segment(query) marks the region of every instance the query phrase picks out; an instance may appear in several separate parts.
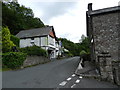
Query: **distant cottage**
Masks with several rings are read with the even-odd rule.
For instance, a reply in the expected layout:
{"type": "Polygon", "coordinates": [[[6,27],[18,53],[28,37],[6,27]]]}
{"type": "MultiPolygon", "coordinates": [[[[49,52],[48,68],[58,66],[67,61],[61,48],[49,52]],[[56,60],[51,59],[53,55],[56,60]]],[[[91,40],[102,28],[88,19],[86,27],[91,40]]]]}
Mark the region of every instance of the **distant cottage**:
{"type": "Polygon", "coordinates": [[[86,12],[87,26],[87,36],[89,37],[90,41],[91,55],[91,59],[94,60],[97,66],[101,76],[101,78],[115,83],[119,85],[120,85],[120,6],[113,7],[102,9],[96,10],[92,10],[92,4],[91,2],[88,6],[88,11],[86,12]]]}
{"type": "Polygon", "coordinates": [[[53,26],[45,26],[47,27],[33,29],[20,31],[16,36],[19,38],[20,38],[20,48],[26,47],[28,46],[32,46],[34,45],[39,46],[44,49],[47,50],[50,57],[51,58],[57,58],[58,55],[61,55],[61,49],[60,51],[61,46],[60,44],[61,42],[57,40],[57,39],[53,26]]]}

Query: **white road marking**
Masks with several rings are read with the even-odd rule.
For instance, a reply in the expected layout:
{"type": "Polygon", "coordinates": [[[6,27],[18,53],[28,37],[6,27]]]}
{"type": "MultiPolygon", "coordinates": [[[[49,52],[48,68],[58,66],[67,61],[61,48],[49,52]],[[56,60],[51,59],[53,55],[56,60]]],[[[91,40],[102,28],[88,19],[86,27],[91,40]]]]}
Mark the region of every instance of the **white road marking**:
{"type": "Polygon", "coordinates": [[[73,78],[68,78],[67,81],[71,80],[73,78]]]}
{"type": "Polygon", "coordinates": [[[71,76],[74,77],[76,75],[74,74],[71,76]]]}
{"type": "Polygon", "coordinates": [[[72,88],[77,84],[74,84],[70,87],[72,88]]]}
{"type": "Polygon", "coordinates": [[[78,68],[79,70],[84,68],[82,66],[81,63],[79,63],[78,68]]]}
{"type": "Polygon", "coordinates": [[[68,81],[64,81],[59,84],[59,85],[64,86],[67,82],[68,81]]]}
{"type": "Polygon", "coordinates": [[[78,79],[77,78],[76,83],[79,83],[81,81],[78,79]]]}
{"type": "Polygon", "coordinates": [[[80,76],[79,78],[82,79],[84,77],[80,76]]]}

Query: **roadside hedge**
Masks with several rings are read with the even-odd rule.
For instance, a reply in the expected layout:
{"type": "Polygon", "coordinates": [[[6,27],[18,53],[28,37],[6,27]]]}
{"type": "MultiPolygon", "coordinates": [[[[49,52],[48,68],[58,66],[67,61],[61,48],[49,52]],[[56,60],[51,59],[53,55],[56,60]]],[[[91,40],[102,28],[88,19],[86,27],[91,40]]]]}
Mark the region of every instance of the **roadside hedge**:
{"type": "Polygon", "coordinates": [[[8,68],[15,69],[20,67],[20,65],[21,67],[23,63],[26,58],[27,54],[20,52],[6,52],[8,53],[4,53],[3,52],[2,57],[3,66],[7,66],[8,68]]]}
{"type": "Polygon", "coordinates": [[[47,51],[38,46],[35,46],[34,44],[34,46],[22,48],[20,48],[20,51],[24,53],[28,53],[26,54],[31,56],[32,55],[43,56],[47,57],[47,51]]]}

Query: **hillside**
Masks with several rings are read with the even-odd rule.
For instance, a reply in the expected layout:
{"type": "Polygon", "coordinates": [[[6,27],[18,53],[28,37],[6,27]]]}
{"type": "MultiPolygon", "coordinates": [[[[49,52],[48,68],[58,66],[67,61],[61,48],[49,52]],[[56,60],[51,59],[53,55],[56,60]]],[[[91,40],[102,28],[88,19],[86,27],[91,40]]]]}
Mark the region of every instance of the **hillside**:
{"type": "Polygon", "coordinates": [[[14,2],[4,3],[2,1],[2,24],[3,26],[7,26],[10,30],[11,34],[15,35],[15,33],[16,35],[19,31],[33,28],[37,28],[44,27],[44,23],[39,19],[41,18],[35,18],[34,15],[33,10],[24,6],[19,4],[18,2],[14,2]]]}

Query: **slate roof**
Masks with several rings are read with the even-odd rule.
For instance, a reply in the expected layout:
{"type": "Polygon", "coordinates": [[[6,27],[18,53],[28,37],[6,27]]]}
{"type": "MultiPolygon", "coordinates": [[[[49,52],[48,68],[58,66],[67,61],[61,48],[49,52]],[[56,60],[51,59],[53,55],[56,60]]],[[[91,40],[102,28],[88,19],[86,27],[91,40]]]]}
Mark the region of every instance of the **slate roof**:
{"type": "Polygon", "coordinates": [[[113,12],[120,11],[120,6],[114,6],[116,7],[103,8],[104,9],[93,10],[90,12],[87,11],[88,14],[89,12],[89,15],[96,15],[100,14],[113,12]]]}
{"type": "Polygon", "coordinates": [[[16,36],[19,38],[24,38],[33,37],[42,36],[49,35],[49,34],[53,29],[54,34],[55,34],[53,26],[46,26],[48,27],[38,28],[27,30],[23,30],[19,32],[16,36]]]}

